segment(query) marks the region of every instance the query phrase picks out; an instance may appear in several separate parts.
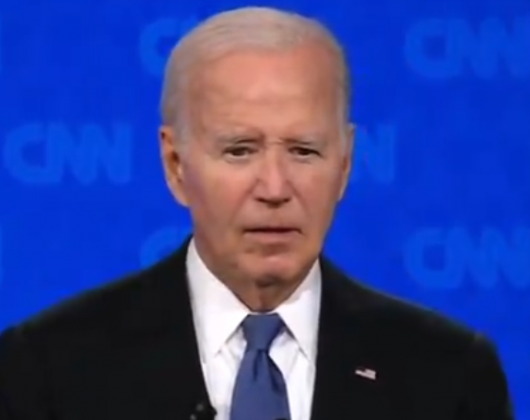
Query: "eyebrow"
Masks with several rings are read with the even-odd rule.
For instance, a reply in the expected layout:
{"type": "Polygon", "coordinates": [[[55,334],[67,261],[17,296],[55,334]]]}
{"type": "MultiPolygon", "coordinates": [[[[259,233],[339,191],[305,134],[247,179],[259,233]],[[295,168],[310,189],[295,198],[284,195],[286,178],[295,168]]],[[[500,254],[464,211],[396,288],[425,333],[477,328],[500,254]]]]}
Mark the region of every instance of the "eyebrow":
{"type": "Polygon", "coordinates": [[[289,137],[283,138],[281,139],[289,143],[293,143],[303,145],[312,145],[319,144],[324,142],[324,138],[323,136],[313,135],[301,135],[303,136],[295,137],[289,137]]]}
{"type": "Polygon", "coordinates": [[[213,142],[215,145],[215,147],[224,148],[236,145],[237,144],[250,143],[255,136],[251,134],[247,133],[219,133],[213,135],[213,142]]]}
{"type": "Polygon", "coordinates": [[[281,139],[288,144],[298,146],[304,147],[325,148],[328,143],[328,137],[324,135],[314,132],[316,133],[302,134],[299,136],[290,136],[281,139]]]}
{"type": "MultiPolygon", "coordinates": [[[[256,131],[235,130],[233,131],[221,131],[213,132],[212,136],[218,144],[224,145],[238,142],[242,142],[246,140],[250,141],[254,139],[258,139],[263,137],[263,135],[256,131]]],[[[325,136],[317,132],[290,136],[283,136],[279,138],[286,143],[309,146],[313,145],[313,146],[325,143],[325,136]]]]}
{"type": "Polygon", "coordinates": [[[211,133],[211,137],[222,142],[227,142],[233,141],[238,139],[242,139],[252,137],[260,136],[259,132],[247,130],[239,130],[215,130],[211,133]]]}

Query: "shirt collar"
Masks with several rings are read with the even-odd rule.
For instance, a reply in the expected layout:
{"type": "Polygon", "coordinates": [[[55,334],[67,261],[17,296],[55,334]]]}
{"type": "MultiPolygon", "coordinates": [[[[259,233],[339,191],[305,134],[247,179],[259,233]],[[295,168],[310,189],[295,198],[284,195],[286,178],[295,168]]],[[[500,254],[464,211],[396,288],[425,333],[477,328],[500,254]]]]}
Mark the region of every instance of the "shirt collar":
{"type": "MultiPolygon", "coordinates": [[[[218,353],[222,347],[236,332],[239,326],[246,316],[252,312],[218,279],[211,272],[200,257],[192,238],[189,245],[187,255],[187,270],[193,314],[200,346],[202,359],[208,358],[218,353]]],[[[316,357],[318,325],[320,306],[321,282],[321,274],[319,265],[317,260],[305,279],[293,294],[274,311],[280,315],[305,356],[314,363],[316,357]]]]}

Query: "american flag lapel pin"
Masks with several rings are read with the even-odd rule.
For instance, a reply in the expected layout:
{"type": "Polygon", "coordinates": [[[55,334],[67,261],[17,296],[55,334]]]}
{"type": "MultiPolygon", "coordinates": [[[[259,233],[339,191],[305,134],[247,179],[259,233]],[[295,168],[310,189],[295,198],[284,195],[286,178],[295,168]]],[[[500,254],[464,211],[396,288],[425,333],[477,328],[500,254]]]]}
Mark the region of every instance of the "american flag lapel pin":
{"type": "Polygon", "coordinates": [[[372,380],[376,380],[377,376],[377,372],[375,370],[366,368],[359,368],[355,370],[355,374],[364,378],[372,380]]]}

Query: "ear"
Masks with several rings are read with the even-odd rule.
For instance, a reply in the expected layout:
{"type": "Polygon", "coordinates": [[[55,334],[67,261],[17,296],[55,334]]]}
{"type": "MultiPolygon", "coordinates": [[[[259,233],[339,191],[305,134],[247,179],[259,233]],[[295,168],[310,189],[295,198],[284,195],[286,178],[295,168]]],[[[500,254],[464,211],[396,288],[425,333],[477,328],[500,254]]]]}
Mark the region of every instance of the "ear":
{"type": "Polygon", "coordinates": [[[188,202],[185,190],[183,161],[181,152],[177,146],[179,139],[177,137],[175,129],[169,126],[161,126],[159,130],[160,150],[166,182],[172,194],[180,204],[187,207],[188,202]]]}
{"type": "Polygon", "coordinates": [[[338,201],[342,200],[346,190],[349,181],[352,168],[352,164],[354,156],[355,134],[355,124],[349,123],[346,129],[346,141],[345,148],[342,160],[342,164],[341,183],[339,192],[338,201]]]}

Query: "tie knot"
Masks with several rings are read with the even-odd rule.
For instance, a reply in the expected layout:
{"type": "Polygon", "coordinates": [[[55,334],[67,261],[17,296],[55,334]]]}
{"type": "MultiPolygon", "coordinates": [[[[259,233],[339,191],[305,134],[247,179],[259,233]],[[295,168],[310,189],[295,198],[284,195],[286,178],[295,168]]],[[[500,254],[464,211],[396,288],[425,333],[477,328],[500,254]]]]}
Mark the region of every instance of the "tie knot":
{"type": "Polygon", "coordinates": [[[243,322],[242,325],[243,332],[249,349],[258,350],[264,350],[268,351],[275,337],[280,333],[284,326],[283,320],[281,318],[278,314],[261,314],[259,315],[248,315],[243,322]]]}

